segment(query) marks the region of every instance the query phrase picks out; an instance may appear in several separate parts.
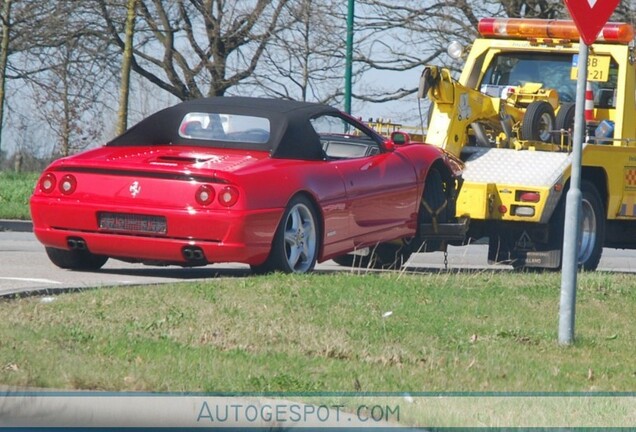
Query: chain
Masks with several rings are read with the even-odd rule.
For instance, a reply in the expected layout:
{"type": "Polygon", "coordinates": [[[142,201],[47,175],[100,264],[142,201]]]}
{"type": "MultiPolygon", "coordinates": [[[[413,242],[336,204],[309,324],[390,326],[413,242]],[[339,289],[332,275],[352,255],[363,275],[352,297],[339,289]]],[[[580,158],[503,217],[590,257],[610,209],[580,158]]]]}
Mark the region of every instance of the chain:
{"type": "Polygon", "coordinates": [[[444,263],[445,271],[448,271],[448,253],[445,249],[444,254],[444,263]]]}

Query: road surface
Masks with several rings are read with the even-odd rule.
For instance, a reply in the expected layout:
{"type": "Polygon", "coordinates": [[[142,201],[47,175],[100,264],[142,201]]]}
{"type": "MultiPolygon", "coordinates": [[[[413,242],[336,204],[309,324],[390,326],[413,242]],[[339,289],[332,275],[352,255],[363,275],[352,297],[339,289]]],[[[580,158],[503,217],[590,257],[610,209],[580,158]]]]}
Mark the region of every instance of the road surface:
{"type": "MultiPolygon", "coordinates": [[[[250,274],[248,265],[239,264],[219,264],[195,268],[182,268],[177,266],[159,267],[125,263],[117,260],[109,260],[102,270],[95,272],[77,272],[59,269],[50,262],[42,246],[28,230],[0,231],[0,296],[19,294],[30,292],[43,293],[51,293],[65,290],[108,286],[150,284],[221,277],[245,277],[250,274]]],[[[462,247],[449,247],[448,269],[454,270],[495,269],[501,271],[510,271],[512,267],[503,265],[492,266],[486,264],[487,248],[484,244],[462,247]]],[[[636,272],[636,251],[605,249],[599,268],[604,271],[636,272]]],[[[408,271],[435,272],[444,269],[444,255],[440,252],[413,255],[406,266],[408,271]]],[[[352,269],[336,265],[331,260],[316,266],[318,272],[345,271],[352,271],[352,269]]]]}

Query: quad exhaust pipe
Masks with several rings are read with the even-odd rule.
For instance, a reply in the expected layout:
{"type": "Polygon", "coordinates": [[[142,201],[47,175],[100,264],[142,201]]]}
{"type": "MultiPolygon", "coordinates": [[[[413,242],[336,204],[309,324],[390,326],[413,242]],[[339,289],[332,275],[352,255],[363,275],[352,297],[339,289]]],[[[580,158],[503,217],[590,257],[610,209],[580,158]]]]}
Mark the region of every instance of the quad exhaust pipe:
{"type": "MultiPolygon", "coordinates": [[[[202,264],[207,263],[205,255],[203,251],[200,247],[196,246],[186,246],[182,248],[182,255],[186,262],[192,264],[202,264]]],[[[72,251],[84,251],[88,250],[88,248],[85,240],[79,237],[71,237],[67,238],[67,247],[72,251]]]]}
{"type": "Polygon", "coordinates": [[[87,250],[87,246],[85,240],[81,238],[77,237],[69,237],[67,240],[67,244],[70,250],[75,251],[82,251],[87,250]]]}
{"type": "Polygon", "coordinates": [[[182,254],[185,260],[189,263],[198,263],[207,262],[205,255],[203,251],[200,247],[196,246],[187,246],[182,249],[182,254]]]}

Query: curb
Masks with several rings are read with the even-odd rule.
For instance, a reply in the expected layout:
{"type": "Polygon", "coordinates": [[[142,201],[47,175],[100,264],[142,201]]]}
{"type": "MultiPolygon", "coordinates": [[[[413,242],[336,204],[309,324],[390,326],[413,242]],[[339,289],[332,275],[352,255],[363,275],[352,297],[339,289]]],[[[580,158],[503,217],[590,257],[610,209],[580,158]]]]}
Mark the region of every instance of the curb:
{"type": "Polygon", "coordinates": [[[33,232],[33,226],[31,221],[15,220],[10,220],[0,219],[0,231],[26,232],[33,232]]]}

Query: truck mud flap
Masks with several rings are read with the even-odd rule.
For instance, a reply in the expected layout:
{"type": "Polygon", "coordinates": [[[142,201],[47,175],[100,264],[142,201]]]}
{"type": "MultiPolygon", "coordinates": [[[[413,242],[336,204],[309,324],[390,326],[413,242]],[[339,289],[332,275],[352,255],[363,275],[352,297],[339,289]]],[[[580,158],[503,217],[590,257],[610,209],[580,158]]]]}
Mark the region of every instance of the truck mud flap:
{"type": "Polygon", "coordinates": [[[520,268],[524,267],[529,268],[550,268],[554,269],[559,268],[561,260],[561,251],[557,249],[558,250],[540,251],[516,251],[510,254],[510,258],[503,261],[495,259],[489,255],[488,260],[489,264],[499,264],[506,263],[511,264],[515,267],[520,268]]]}

